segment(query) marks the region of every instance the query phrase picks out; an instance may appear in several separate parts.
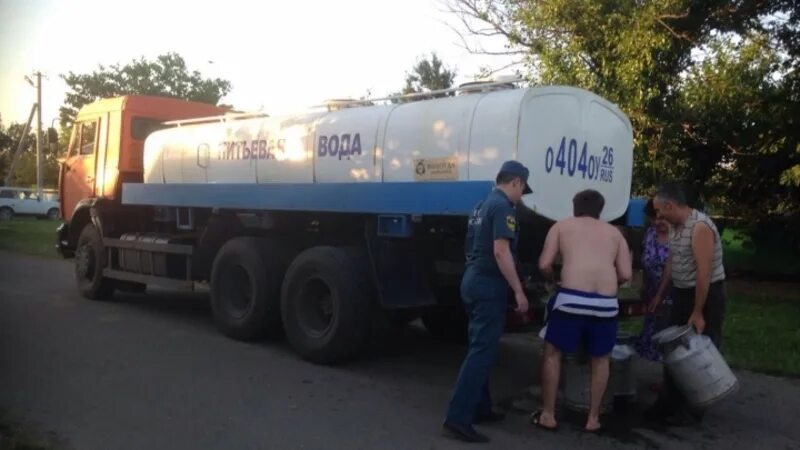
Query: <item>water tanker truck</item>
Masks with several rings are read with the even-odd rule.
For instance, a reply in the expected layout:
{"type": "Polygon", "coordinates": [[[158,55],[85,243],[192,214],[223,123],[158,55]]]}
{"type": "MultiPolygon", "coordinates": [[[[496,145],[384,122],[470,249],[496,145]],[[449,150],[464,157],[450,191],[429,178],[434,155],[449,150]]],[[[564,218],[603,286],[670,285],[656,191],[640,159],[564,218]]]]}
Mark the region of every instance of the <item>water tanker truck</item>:
{"type": "Polygon", "coordinates": [[[342,101],[300,114],[272,117],[261,114],[232,114],[213,106],[162,97],[132,96],[98,100],[80,110],[61,169],[60,186],[64,223],[58,228],[57,247],[62,256],[75,258],[75,278],[82,297],[106,300],[116,291],[143,292],[146,286],[208,290],[215,324],[225,335],[244,340],[285,333],[291,346],[304,358],[324,364],[356,356],[384,329],[420,317],[432,334],[442,337],[464,335],[458,285],[464,269],[464,242],[467,215],[493,188],[498,169],[504,160],[515,159],[530,167],[532,194],[526,195],[520,213],[519,271],[533,300],[544,295],[543,284],[536,271],[536,260],[551,221],[571,216],[573,194],[588,187],[600,191],[607,201],[601,218],[624,226],[630,196],[632,169],[632,130],[628,118],[613,104],[585,90],[569,87],[517,87],[508,83],[484,83],[441,92],[441,97],[417,101],[401,98],[390,103],[342,101]]]}

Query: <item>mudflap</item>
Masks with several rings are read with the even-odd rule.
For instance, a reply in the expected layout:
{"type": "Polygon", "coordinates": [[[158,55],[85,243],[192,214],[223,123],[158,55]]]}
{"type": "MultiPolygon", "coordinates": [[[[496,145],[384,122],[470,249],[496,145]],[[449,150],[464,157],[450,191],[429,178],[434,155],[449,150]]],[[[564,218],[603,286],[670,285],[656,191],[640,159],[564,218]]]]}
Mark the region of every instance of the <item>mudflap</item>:
{"type": "Polygon", "coordinates": [[[381,238],[372,233],[367,233],[367,244],[380,305],[386,309],[401,309],[423,307],[438,304],[431,287],[428,264],[424,256],[425,252],[419,250],[412,239],[396,238],[381,238]]]}
{"type": "Polygon", "coordinates": [[[66,259],[74,257],[74,248],[70,248],[68,239],[69,235],[69,226],[66,222],[62,222],[56,230],[56,240],[55,247],[57,252],[62,258],[66,259]]]}

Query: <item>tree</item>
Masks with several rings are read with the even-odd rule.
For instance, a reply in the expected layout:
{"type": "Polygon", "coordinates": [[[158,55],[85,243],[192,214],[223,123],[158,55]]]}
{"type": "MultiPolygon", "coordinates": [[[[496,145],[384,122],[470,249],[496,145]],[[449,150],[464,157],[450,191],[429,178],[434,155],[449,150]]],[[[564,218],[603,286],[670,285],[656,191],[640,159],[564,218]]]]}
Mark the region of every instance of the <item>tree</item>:
{"type": "Polygon", "coordinates": [[[781,183],[788,186],[800,187],[800,136],[800,125],[796,122],[800,116],[800,9],[795,5],[791,12],[775,19],[771,27],[771,34],[775,42],[779,43],[779,48],[786,56],[782,63],[783,83],[784,91],[781,97],[786,108],[785,115],[790,119],[782,122],[784,126],[783,132],[788,138],[787,147],[794,152],[794,164],[781,174],[781,183]]]}
{"type": "Polygon", "coordinates": [[[526,66],[533,83],[573,85],[586,88],[614,102],[629,115],[634,127],[635,150],[634,191],[644,195],[658,182],[668,178],[686,180],[699,195],[727,211],[756,218],[767,214],[798,211],[798,188],[800,177],[796,118],[800,83],[797,69],[800,52],[796,0],[765,0],[757,2],[736,2],[717,0],[541,0],[520,2],[511,0],[447,0],[447,7],[461,19],[465,47],[477,53],[516,55],[526,66]],[[505,45],[498,49],[487,49],[470,43],[468,38],[501,38],[505,45]],[[768,168],[768,180],[761,180],[747,169],[768,168]],[[747,196],[747,209],[731,209],[747,196]],[[758,197],[781,200],[757,202],[758,197]],[[738,180],[737,189],[732,189],[733,180],[738,180]]]}
{"type": "Polygon", "coordinates": [[[457,72],[446,67],[434,51],[430,59],[424,58],[416,63],[411,72],[407,73],[406,80],[406,84],[403,90],[404,94],[447,89],[451,87],[457,72]]]}
{"type": "MultiPolygon", "coordinates": [[[[32,187],[37,184],[36,165],[35,132],[29,132],[25,140],[23,149],[15,165],[14,176],[11,180],[11,185],[15,186],[32,187]]],[[[6,130],[0,122],[0,182],[4,181],[10,166],[11,160],[16,150],[18,140],[22,133],[25,124],[11,123],[6,130]]],[[[47,187],[56,187],[58,180],[58,153],[56,149],[51,150],[49,146],[45,144],[42,149],[43,185],[47,187]]]]}
{"type": "Polygon", "coordinates": [[[679,143],[686,166],[683,179],[696,189],[708,193],[720,211],[733,215],[757,218],[768,213],[799,213],[800,200],[796,184],[786,181],[786,171],[800,163],[797,130],[788,128],[794,121],[793,111],[784,99],[789,93],[784,79],[773,77],[782,57],[771,47],[769,37],[762,33],[751,33],[742,37],[723,36],[713,39],[707,46],[707,57],[688,70],[679,88],[680,96],[677,105],[683,128],[679,143]]]}
{"type": "Polygon", "coordinates": [[[0,185],[2,184],[9,164],[12,153],[13,138],[7,134],[1,120],[0,121],[0,185]]]}
{"type": "Polygon", "coordinates": [[[2,122],[2,118],[0,116],[0,150],[3,150],[9,147],[13,143],[13,138],[6,133],[2,122]]]}
{"type": "MultiPolygon", "coordinates": [[[[415,64],[410,71],[406,73],[405,86],[400,93],[395,95],[421,93],[451,88],[456,75],[456,71],[445,66],[441,59],[439,59],[436,53],[432,51],[430,59],[424,57],[415,64]]],[[[444,96],[440,94],[438,95],[424,96],[412,98],[412,100],[419,100],[427,98],[435,98],[444,96]]]]}
{"type": "Polygon", "coordinates": [[[231,90],[231,82],[220,78],[206,79],[197,71],[189,71],[183,58],[176,53],[167,53],[157,57],[155,61],[149,61],[143,58],[134,60],[123,66],[116,64],[107,67],[100,65],[97,70],[87,74],[78,74],[71,72],[61,75],[68,87],[65,103],[60,109],[60,121],[63,129],[74,119],[80,107],[100,98],[131,94],[167,96],[213,104],[217,104],[221,98],[231,90]]]}

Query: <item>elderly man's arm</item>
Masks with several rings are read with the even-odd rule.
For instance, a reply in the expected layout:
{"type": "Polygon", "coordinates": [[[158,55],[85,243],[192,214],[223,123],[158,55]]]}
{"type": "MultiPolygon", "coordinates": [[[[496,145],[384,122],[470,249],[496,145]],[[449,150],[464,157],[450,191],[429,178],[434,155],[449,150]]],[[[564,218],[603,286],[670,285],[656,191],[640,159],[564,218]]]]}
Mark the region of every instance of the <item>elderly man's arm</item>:
{"type": "Polygon", "coordinates": [[[705,323],[703,312],[709,291],[711,270],[713,262],[714,239],[714,235],[710,228],[706,224],[698,223],[693,227],[692,234],[692,250],[696,265],[696,277],[695,294],[693,311],[689,319],[688,323],[696,328],[698,332],[702,333],[705,327],[705,323]]]}

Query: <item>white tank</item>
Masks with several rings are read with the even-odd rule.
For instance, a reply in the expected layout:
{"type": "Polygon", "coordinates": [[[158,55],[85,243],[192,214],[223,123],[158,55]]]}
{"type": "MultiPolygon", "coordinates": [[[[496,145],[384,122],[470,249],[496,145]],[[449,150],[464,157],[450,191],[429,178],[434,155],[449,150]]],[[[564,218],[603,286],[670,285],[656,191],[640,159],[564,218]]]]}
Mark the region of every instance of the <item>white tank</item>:
{"type": "Polygon", "coordinates": [[[502,161],[515,158],[530,168],[532,192],[523,201],[545,217],[556,220],[572,216],[572,197],[579,191],[590,187],[604,194],[606,202],[602,217],[610,221],[625,213],[630,195],[632,170],[632,130],[629,120],[616,106],[585,90],[567,86],[501,90],[399,104],[355,107],[283,117],[266,117],[181,126],[154,132],[145,142],[145,183],[327,183],[350,182],[427,182],[469,180],[494,180],[502,161]]]}

